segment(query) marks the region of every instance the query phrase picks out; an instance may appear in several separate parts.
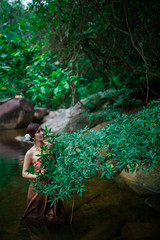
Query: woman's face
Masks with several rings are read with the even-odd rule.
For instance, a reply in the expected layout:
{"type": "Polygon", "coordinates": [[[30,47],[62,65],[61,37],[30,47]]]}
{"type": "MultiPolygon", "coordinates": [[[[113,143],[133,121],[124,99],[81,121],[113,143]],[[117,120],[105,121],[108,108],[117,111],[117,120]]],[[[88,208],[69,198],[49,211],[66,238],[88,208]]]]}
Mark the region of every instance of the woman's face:
{"type": "Polygon", "coordinates": [[[44,139],[44,133],[41,127],[39,127],[35,134],[34,139],[36,141],[43,141],[44,139]]]}

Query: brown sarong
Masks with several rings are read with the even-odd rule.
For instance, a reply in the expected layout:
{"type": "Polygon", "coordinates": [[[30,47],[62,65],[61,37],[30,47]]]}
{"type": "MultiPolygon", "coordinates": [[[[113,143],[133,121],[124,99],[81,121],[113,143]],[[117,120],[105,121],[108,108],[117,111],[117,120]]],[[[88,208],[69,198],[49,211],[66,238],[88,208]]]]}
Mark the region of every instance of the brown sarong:
{"type": "MultiPolygon", "coordinates": [[[[65,213],[63,205],[61,200],[59,199],[57,203],[52,205],[52,208],[50,205],[46,196],[45,195],[39,196],[37,192],[32,188],[34,187],[30,185],[28,190],[27,203],[27,207],[25,212],[24,215],[25,218],[43,218],[49,221],[51,221],[60,222],[65,220],[65,213]]],[[[33,179],[31,182],[32,185],[33,181],[33,179]]]]}

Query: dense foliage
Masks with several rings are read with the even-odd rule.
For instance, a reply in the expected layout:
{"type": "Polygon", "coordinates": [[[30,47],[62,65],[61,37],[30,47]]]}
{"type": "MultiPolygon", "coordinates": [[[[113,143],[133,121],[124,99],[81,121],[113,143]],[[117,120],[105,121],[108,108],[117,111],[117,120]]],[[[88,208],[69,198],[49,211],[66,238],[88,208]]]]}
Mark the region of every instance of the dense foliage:
{"type": "Polygon", "coordinates": [[[49,180],[48,184],[43,184],[43,174],[38,173],[38,179],[35,185],[39,193],[50,195],[51,201],[70,197],[75,192],[81,194],[85,189],[85,180],[97,173],[107,178],[111,178],[123,169],[134,171],[140,168],[144,171],[153,170],[158,163],[159,155],[159,140],[160,136],[159,125],[160,120],[159,109],[159,101],[155,102],[135,115],[129,115],[123,114],[129,107],[138,103],[139,99],[148,101],[153,98],[159,98],[160,88],[159,82],[160,72],[159,67],[160,57],[159,26],[160,22],[159,15],[160,1],[115,0],[111,1],[103,0],[98,1],[80,0],[33,0],[27,8],[22,5],[20,0],[13,1],[1,0],[0,5],[0,99],[10,98],[20,94],[33,102],[35,106],[43,106],[52,109],[69,106],[84,98],[90,99],[84,106],[88,112],[99,112],[96,117],[102,117],[107,121],[112,121],[106,127],[98,131],[81,130],[70,135],[64,134],[53,138],[46,128],[46,133],[52,146],[49,151],[43,148],[41,160],[45,171],[45,175],[49,180]],[[93,98],[88,96],[102,91],[104,101],[99,100],[98,109],[94,109],[93,98]],[[53,194],[58,190],[55,200],[53,194]],[[55,151],[55,156],[51,155],[55,151]]]}
{"type": "Polygon", "coordinates": [[[152,102],[148,108],[145,108],[136,114],[128,115],[124,114],[115,119],[115,120],[104,128],[98,131],[92,131],[87,129],[81,130],[69,135],[64,133],[60,136],[51,136],[51,130],[46,130],[46,135],[52,145],[48,151],[45,147],[41,153],[42,156],[40,161],[45,170],[45,177],[49,178],[49,183],[43,185],[43,173],[39,172],[35,187],[40,194],[43,193],[50,196],[52,202],[60,198],[62,199],[69,198],[75,193],[82,195],[83,191],[87,190],[85,186],[85,180],[98,173],[103,177],[110,179],[123,170],[134,172],[141,169],[145,172],[154,170],[159,163],[160,155],[159,147],[160,135],[160,106],[159,101],[155,102],[152,102]],[[56,199],[54,195],[56,192],[56,199]]]}
{"type": "Polygon", "coordinates": [[[159,60],[160,56],[159,29],[159,13],[160,5],[159,1],[133,1],[129,0],[109,1],[103,0],[99,1],[69,0],[56,1],[46,0],[33,0],[29,6],[24,8],[19,0],[15,1],[1,0],[0,19],[2,23],[0,27],[0,87],[1,91],[0,95],[0,99],[12,97],[19,93],[28,98],[37,106],[46,106],[52,108],[56,108],[60,106],[66,106],[101,90],[112,88],[136,88],[141,89],[140,93],[142,98],[147,100],[152,97],[156,97],[159,92],[159,60]]]}

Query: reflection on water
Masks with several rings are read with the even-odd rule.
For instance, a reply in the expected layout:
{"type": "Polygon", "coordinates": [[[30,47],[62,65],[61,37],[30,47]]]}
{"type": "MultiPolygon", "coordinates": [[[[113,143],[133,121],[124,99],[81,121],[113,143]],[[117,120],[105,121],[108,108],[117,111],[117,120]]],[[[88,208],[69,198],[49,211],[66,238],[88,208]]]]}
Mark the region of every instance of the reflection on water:
{"type": "MultiPolygon", "coordinates": [[[[50,234],[49,231],[49,227],[45,221],[36,219],[23,219],[23,221],[22,221],[24,225],[25,226],[26,226],[31,239],[32,240],[50,240],[52,239],[50,234]]],[[[56,238],[53,239],[56,239],[58,237],[56,237],[57,235],[57,231],[56,226],[54,226],[55,230],[55,236],[56,238]]]]}
{"type": "Polygon", "coordinates": [[[99,239],[112,240],[125,240],[140,239],[149,240],[153,239],[158,240],[158,236],[160,227],[160,213],[154,210],[145,204],[146,197],[138,195],[125,184],[119,176],[112,180],[101,179],[97,176],[89,180],[87,184],[89,189],[82,197],[74,196],[74,209],[72,225],[70,223],[71,211],[73,200],[68,200],[64,202],[64,204],[67,214],[67,222],[59,225],[55,225],[39,220],[26,220],[22,218],[26,205],[26,200],[29,181],[21,177],[21,173],[24,154],[31,146],[30,144],[22,143],[15,140],[15,136],[23,136],[26,130],[22,129],[17,131],[18,130],[1,131],[0,138],[0,217],[0,239],[3,240],[57,240],[95,240],[99,239]]]}
{"type": "Polygon", "coordinates": [[[20,157],[21,159],[23,155],[24,157],[25,152],[29,149],[30,145],[31,144],[27,144],[26,146],[26,143],[18,141],[15,138],[18,136],[24,136],[26,133],[26,129],[15,129],[11,130],[0,130],[0,156],[3,157],[19,158],[20,157]]]}

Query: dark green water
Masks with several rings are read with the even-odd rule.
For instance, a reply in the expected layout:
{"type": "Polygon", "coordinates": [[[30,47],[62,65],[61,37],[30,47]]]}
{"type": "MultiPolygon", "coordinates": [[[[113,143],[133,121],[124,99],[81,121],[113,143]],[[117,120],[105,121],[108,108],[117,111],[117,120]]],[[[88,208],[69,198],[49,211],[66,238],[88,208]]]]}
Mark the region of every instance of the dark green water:
{"type": "Polygon", "coordinates": [[[22,217],[24,211],[26,206],[27,188],[28,190],[29,181],[21,177],[21,173],[24,153],[32,146],[28,144],[19,142],[15,140],[16,136],[24,135],[25,131],[24,129],[17,131],[13,130],[7,131],[1,131],[0,138],[0,240],[71,240],[104,240],[153,240],[160,240],[160,213],[147,205],[145,203],[147,196],[139,196],[124,183],[119,176],[112,180],[100,179],[98,175],[87,182],[88,190],[82,198],[74,196],[74,210],[72,224],[70,224],[71,214],[70,214],[73,202],[73,200],[69,200],[64,202],[67,215],[67,219],[66,223],[58,226],[44,222],[30,221],[26,222],[22,217]]]}

